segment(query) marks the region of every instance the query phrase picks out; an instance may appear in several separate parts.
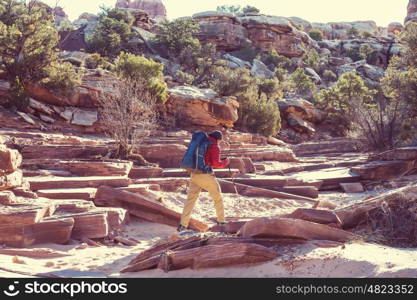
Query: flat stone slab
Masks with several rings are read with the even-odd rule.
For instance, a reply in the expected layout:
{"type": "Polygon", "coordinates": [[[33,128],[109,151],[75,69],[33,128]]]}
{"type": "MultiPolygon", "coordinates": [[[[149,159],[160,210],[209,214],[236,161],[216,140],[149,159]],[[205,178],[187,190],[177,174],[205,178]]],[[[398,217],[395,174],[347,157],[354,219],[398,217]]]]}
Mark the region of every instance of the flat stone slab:
{"type": "Polygon", "coordinates": [[[97,188],[103,185],[115,187],[119,187],[128,186],[131,182],[129,178],[123,177],[33,177],[28,179],[30,186],[31,190],[35,191],[42,190],[65,188],[97,188]]]}
{"type": "Polygon", "coordinates": [[[345,193],[361,193],[365,191],[364,187],[363,187],[362,183],[358,182],[356,183],[340,183],[341,188],[342,188],[345,193]]]}
{"type": "Polygon", "coordinates": [[[72,199],[91,200],[93,199],[97,190],[96,188],[78,188],[72,189],[69,188],[65,189],[53,189],[39,190],[36,192],[38,196],[43,197],[50,199],[72,199]]]}

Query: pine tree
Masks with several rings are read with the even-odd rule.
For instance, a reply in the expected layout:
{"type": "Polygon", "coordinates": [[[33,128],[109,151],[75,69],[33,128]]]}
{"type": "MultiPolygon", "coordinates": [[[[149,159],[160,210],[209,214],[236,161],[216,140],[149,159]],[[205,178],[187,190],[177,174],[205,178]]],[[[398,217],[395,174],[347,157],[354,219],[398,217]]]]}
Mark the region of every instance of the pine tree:
{"type": "MultiPolygon", "coordinates": [[[[24,107],[27,103],[27,98],[25,90],[26,85],[32,83],[39,83],[48,78],[51,73],[59,65],[58,60],[58,52],[57,47],[59,38],[58,33],[55,27],[52,14],[48,13],[45,8],[35,1],[27,3],[22,1],[8,0],[0,0],[0,70],[5,72],[8,80],[11,86],[10,91],[10,102],[18,107],[24,107]]],[[[78,81],[72,68],[70,76],[64,76],[65,80],[78,81]]]]}

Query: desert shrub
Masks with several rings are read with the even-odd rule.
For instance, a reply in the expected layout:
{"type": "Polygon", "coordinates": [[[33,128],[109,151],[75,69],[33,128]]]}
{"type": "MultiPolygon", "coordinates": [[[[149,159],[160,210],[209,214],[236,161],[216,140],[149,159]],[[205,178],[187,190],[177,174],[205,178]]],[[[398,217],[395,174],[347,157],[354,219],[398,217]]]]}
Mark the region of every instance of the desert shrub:
{"type": "Polygon", "coordinates": [[[401,127],[400,131],[392,137],[395,144],[417,145],[417,54],[415,50],[417,46],[417,23],[411,22],[407,24],[405,29],[401,35],[401,41],[403,45],[402,56],[391,59],[389,66],[381,80],[382,91],[388,99],[391,107],[395,108],[393,116],[396,125],[401,127]]]}
{"type": "Polygon", "coordinates": [[[255,14],[260,13],[260,10],[257,8],[253,6],[248,5],[242,9],[242,11],[244,14],[255,13],[255,14]]]}
{"type": "Polygon", "coordinates": [[[263,93],[268,99],[274,99],[272,100],[278,99],[283,97],[283,86],[281,82],[276,78],[272,78],[274,79],[262,79],[258,80],[258,87],[259,97],[261,97],[263,93]]]}
{"type": "Polygon", "coordinates": [[[282,55],[279,55],[275,49],[273,49],[263,54],[261,57],[262,62],[268,66],[272,66],[272,70],[276,68],[284,68],[282,69],[290,70],[294,68],[294,64],[291,59],[288,58],[282,55]]]}
{"type": "Polygon", "coordinates": [[[367,31],[363,31],[360,35],[363,39],[368,39],[374,36],[373,35],[371,32],[367,31]]]}
{"type": "Polygon", "coordinates": [[[110,67],[110,63],[103,57],[98,53],[93,53],[86,57],[85,62],[85,67],[89,69],[96,69],[98,68],[107,69],[110,67]]]}
{"type": "Polygon", "coordinates": [[[155,128],[157,121],[157,110],[156,108],[158,100],[150,91],[148,87],[148,82],[142,78],[121,78],[114,87],[117,92],[113,93],[102,93],[98,99],[100,106],[100,113],[102,120],[106,126],[106,132],[115,139],[118,147],[114,156],[121,159],[131,159],[133,158],[141,163],[147,163],[139,154],[134,154],[134,149],[140,144],[142,139],[146,136],[148,131],[155,128]]]}
{"type": "Polygon", "coordinates": [[[9,94],[9,103],[23,109],[27,104],[25,88],[27,84],[34,83],[49,82],[53,86],[62,86],[64,89],[73,87],[78,81],[75,75],[75,71],[70,65],[58,63],[58,51],[57,47],[59,39],[52,15],[46,11],[43,6],[36,5],[36,2],[27,2],[8,0],[2,0],[0,3],[0,70],[6,72],[7,80],[11,86],[9,94]],[[56,74],[58,69],[61,74],[56,74]]]}
{"type": "Polygon", "coordinates": [[[71,63],[65,62],[67,63],[54,63],[50,65],[47,69],[49,76],[41,81],[41,84],[50,90],[62,95],[66,96],[70,96],[73,92],[76,87],[81,84],[81,75],[76,72],[73,67],[71,63]]]}
{"type": "Polygon", "coordinates": [[[264,82],[264,92],[259,93],[259,87],[256,79],[250,76],[250,71],[244,68],[240,68],[233,70],[223,67],[216,67],[210,86],[221,95],[226,96],[236,96],[240,104],[239,113],[239,119],[235,126],[241,129],[265,135],[276,135],[279,131],[281,127],[281,122],[279,109],[274,100],[275,84],[271,84],[264,82]],[[267,95],[271,96],[270,100],[267,95]]]}
{"type": "Polygon", "coordinates": [[[347,31],[347,35],[348,34],[350,38],[358,38],[360,33],[358,29],[355,27],[354,26],[350,27],[347,31]]]}
{"type": "Polygon", "coordinates": [[[308,96],[308,95],[312,95],[316,89],[316,87],[312,80],[305,72],[302,68],[298,68],[297,70],[290,75],[291,86],[295,93],[308,96]]]}
{"type": "Polygon", "coordinates": [[[369,63],[373,63],[376,61],[376,57],[377,51],[369,45],[367,44],[363,44],[359,49],[359,56],[363,59],[367,59],[365,60],[369,63]]]}
{"type": "Polygon", "coordinates": [[[281,82],[285,82],[287,78],[288,74],[288,71],[286,69],[278,67],[278,68],[275,69],[275,74],[277,79],[281,82]]]}
{"type": "Polygon", "coordinates": [[[134,37],[134,34],[131,29],[131,24],[133,21],[131,14],[127,11],[116,8],[112,9],[103,9],[103,12],[100,14],[98,22],[91,37],[87,42],[89,47],[89,52],[95,52],[108,57],[116,57],[120,52],[129,48],[128,43],[130,39],[134,37]]]}
{"type": "Polygon", "coordinates": [[[167,86],[164,81],[163,72],[163,65],[159,63],[141,56],[137,56],[133,54],[127,53],[122,52],[115,61],[115,65],[114,70],[121,78],[125,78],[135,80],[143,80],[146,84],[145,86],[149,92],[153,95],[160,101],[165,102],[168,97],[167,90],[167,86]]]}
{"type": "Polygon", "coordinates": [[[347,72],[342,75],[336,83],[336,84],[329,89],[322,90],[316,94],[316,100],[320,108],[328,112],[329,117],[328,122],[335,126],[334,128],[342,134],[346,134],[352,127],[357,118],[359,110],[366,109],[370,109],[373,104],[373,98],[375,91],[368,89],[360,76],[353,72],[347,72]]]}
{"type": "Polygon", "coordinates": [[[174,75],[174,79],[178,82],[183,85],[191,85],[194,81],[195,80],[194,76],[185,72],[181,71],[177,71],[174,75]]]}
{"type": "Polygon", "coordinates": [[[308,66],[313,69],[317,71],[319,70],[320,66],[320,57],[318,53],[315,49],[311,49],[313,50],[308,51],[304,57],[304,60],[307,65],[308,66]]]}
{"type": "Polygon", "coordinates": [[[273,136],[277,135],[281,128],[281,120],[279,108],[276,102],[272,100],[270,100],[263,98],[261,98],[255,101],[253,100],[248,102],[246,107],[241,108],[247,111],[242,111],[242,114],[245,119],[244,128],[251,131],[261,134],[265,136],[273,136]]]}
{"type": "Polygon", "coordinates": [[[314,40],[318,41],[322,41],[324,39],[324,35],[322,31],[318,29],[313,29],[309,31],[309,36],[314,40]]]}
{"type": "Polygon", "coordinates": [[[199,32],[200,26],[194,22],[192,18],[179,18],[172,21],[166,20],[159,24],[158,28],[158,32],[155,37],[155,43],[162,52],[165,57],[174,58],[178,57],[184,49],[189,48],[195,48],[200,46],[200,41],[193,36],[199,32]]]}
{"type": "Polygon", "coordinates": [[[325,70],[323,73],[323,76],[322,76],[324,80],[328,82],[332,82],[336,81],[338,77],[337,76],[333,71],[329,70],[325,70]]]}
{"type": "Polygon", "coordinates": [[[363,59],[360,54],[359,48],[353,47],[351,47],[344,50],[344,55],[351,58],[354,61],[358,61],[363,59]]]}
{"type": "Polygon", "coordinates": [[[235,15],[236,15],[242,12],[242,7],[239,5],[224,5],[220,6],[217,6],[216,10],[219,12],[228,13],[235,15]]]}

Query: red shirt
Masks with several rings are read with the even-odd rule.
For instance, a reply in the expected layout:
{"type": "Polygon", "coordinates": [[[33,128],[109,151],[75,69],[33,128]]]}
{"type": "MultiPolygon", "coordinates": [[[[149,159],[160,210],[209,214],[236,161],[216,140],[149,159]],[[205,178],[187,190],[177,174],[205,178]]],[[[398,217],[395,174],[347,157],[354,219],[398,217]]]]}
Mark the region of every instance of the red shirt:
{"type": "Polygon", "coordinates": [[[214,138],[210,137],[209,138],[211,143],[207,150],[205,157],[205,164],[218,169],[226,168],[229,164],[229,160],[225,159],[221,160],[220,157],[220,148],[218,144],[218,140],[214,138]]]}

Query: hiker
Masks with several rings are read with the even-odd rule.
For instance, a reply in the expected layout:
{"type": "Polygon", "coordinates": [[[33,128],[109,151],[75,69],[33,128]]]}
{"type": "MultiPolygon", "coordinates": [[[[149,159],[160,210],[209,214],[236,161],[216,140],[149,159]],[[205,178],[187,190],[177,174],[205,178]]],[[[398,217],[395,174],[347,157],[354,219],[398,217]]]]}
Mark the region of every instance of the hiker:
{"type": "Polygon", "coordinates": [[[176,231],[181,232],[187,230],[192,211],[194,207],[202,189],[207,191],[213,200],[214,202],[217,218],[217,224],[221,226],[225,225],[224,208],[220,186],[213,172],[213,168],[226,168],[229,164],[229,159],[220,159],[220,148],[218,144],[223,138],[222,131],[214,131],[208,135],[208,140],[209,144],[204,157],[205,170],[194,169],[190,170],[191,175],[188,190],[187,200],[182,213],[181,222],[176,231]]]}

